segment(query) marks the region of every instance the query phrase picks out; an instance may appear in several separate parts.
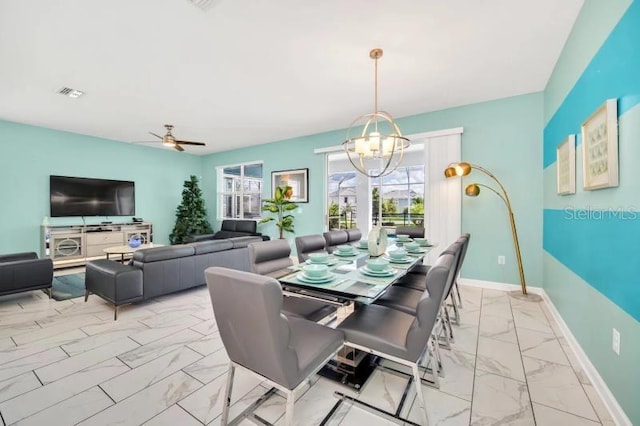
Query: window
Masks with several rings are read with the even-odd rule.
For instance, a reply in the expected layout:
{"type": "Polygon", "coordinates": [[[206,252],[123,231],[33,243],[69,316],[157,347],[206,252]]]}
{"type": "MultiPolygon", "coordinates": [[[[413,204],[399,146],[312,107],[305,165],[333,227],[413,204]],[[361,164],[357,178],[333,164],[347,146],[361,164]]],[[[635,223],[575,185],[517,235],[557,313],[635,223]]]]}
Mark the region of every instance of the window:
{"type": "Polygon", "coordinates": [[[328,178],[328,216],[329,221],[328,225],[330,230],[336,229],[353,228],[357,227],[357,216],[356,177],[356,173],[352,171],[348,172],[339,172],[329,173],[328,178]]]}
{"type": "MultiPolygon", "coordinates": [[[[415,165],[417,166],[400,167],[388,175],[382,177],[381,187],[382,197],[382,216],[383,226],[423,226],[424,218],[424,192],[425,174],[423,165],[415,165]]],[[[372,179],[372,215],[373,223],[376,224],[378,216],[379,182],[380,178],[372,179]]]]}
{"type": "Polygon", "coordinates": [[[262,163],[248,163],[231,166],[218,167],[219,196],[219,217],[225,219],[256,219],[261,217],[263,173],[263,167],[262,163]]]}

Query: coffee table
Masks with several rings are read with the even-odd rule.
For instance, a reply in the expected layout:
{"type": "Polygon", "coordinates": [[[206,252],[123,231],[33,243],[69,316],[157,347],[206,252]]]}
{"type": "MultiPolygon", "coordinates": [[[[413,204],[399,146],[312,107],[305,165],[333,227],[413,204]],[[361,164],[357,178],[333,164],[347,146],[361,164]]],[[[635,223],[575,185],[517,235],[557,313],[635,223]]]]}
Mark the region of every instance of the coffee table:
{"type": "Polygon", "coordinates": [[[115,254],[119,254],[121,257],[120,261],[124,264],[125,255],[129,255],[138,250],[143,249],[157,247],[161,247],[161,244],[147,243],[149,244],[141,244],[140,246],[133,248],[127,245],[115,246],[106,248],[102,251],[107,255],[107,260],[110,260],[110,255],[115,254]]]}

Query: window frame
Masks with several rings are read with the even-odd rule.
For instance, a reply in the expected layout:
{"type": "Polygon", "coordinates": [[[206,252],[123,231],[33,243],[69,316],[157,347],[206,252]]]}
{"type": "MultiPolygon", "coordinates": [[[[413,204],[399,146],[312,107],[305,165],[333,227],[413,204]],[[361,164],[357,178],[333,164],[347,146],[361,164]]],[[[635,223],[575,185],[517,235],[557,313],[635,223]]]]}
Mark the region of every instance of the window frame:
{"type": "Polygon", "coordinates": [[[228,219],[235,220],[251,220],[258,221],[262,219],[262,214],[261,205],[259,211],[259,216],[250,218],[245,217],[244,206],[244,199],[248,196],[250,200],[252,196],[257,195],[260,197],[260,203],[262,205],[264,186],[264,162],[260,160],[216,166],[217,182],[218,180],[217,191],[217,220],[224,220],[228,219]],[[239,207],[238,217],[227,217],[225,214],[225,197],[232,196],[234,207],[239,207]],[[262,175],[259,179],[245,176],[245,167],[250,166],[255,166],[259,164],[262,168],[262,175]],[[235,180],[238,176],[225,174],[224,170],[229,168],[240,167],[239,186],[239,190],[235,191],[235,180]],[[260,191],[245,191],[245,179],[249,180],[260,181],[260,191]],[[232,187],[232,191],[225,191],[225,179],[228,177],[234,179],[232,187]],[[236,204],[235,199],[239,197],[240,201],[236,204]]]}

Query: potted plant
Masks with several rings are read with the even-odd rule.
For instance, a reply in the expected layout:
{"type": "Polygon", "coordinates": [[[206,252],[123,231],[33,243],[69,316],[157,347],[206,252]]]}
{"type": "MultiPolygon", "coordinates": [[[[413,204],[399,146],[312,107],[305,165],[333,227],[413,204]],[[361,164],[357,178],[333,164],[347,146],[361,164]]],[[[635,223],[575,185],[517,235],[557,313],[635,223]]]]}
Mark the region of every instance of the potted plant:
{"type": "Polygon", "coordinates": [[[261,211],[277,214],[277,217],[271,216],[264,217],[259,223],[266,223],[272,221],[276,221],[276,225],[279,229],[279,238],[283,240],[283,232],[289,232],[294,233],[294,228],[293,223],[294,215],[287,213],[299,207],[297,203],[289,200],[293,192],[290,186],[279,186],[275,188],[273,199],[267,199],[263,200],[264,204],[261,211]]]}

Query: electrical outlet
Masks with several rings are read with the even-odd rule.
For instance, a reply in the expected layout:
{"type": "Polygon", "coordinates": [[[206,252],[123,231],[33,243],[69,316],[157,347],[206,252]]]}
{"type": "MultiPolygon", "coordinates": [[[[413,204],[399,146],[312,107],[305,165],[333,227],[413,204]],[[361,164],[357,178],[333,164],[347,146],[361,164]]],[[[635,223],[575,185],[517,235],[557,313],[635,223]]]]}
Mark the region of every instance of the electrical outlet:
{"type": "Polygon", "coordinates": [[[499,257],[498,255],[498,264],[501,265],[505,265],[505,256],[500,255],[499,257]]]}
{"type": "Polygon", "coordinates": [[[620,353],[620,349],[621,337],[619,332],[617,329],[613,328],[612,335],[612,349],[618,356],[620,353]]]}

